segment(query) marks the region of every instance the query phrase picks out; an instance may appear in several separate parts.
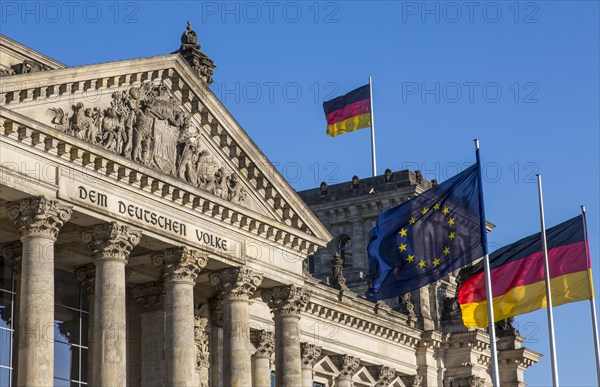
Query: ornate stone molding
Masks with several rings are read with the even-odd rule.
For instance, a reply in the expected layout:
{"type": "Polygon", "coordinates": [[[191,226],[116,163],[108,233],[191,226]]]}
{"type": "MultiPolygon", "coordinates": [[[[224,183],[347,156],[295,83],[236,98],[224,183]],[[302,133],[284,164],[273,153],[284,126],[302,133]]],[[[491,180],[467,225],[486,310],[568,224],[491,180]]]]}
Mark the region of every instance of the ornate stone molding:
{"type": "Polygon", "coordinates": [[[82,241],[87,244],[91,250],[95,262],[99,260],[114,260],[126,263],[133,248],[140,242],[141,232],[130,227],[116,222],[111,222],[94,226],[90,229],[81,232],[82,241]]]}
{"type": "Polygon", "coordinates": [[[356,357],[348,355],[335,355],[330,357],[340,372],[338,375],[339,378],[351,379],[359,368],[360,366],[360,359],[356,357]]]}
{"type": "Polygon", "coordinates": [[[233,267],[211,274],[209,278],[212,284],[218,287],[217,291],[221,292],[224,300],[248,300],[262,282],[262,274],[256,273],[250,269],[245,267],[233,267]]]}
{"type": "Polygon", "coordinates": [[[314,365],[319,359],[321,355],[321,347],[308,343],[301,343],[301,356],[302,368],[308,368],[312,369],[314,365]]]}
{"type": "Polygon", "coordinates": [[[301,311],[303,311],[310,299],[309,293],[303,288],[293,285],[285,285],[262,291],[262,300],[267,303],[276,318],[282,315],[299,315],[301,311]]]}
{"type": "Polygon", "coordinates": [[[164,284],[159,281],[152,281],[133,287],[133,295],[136,301],[140,306],[142,313],[157,311],[164,309],[164,284]]]}
{"type": "Polygon", "coordinates": [[[389,386],[394,379],[396,375],[394,369],[390,367],[383,365],[373,366],[367,367],[369,371],[374,377],[376,380],[376,387],[385,387],[389,386]]]}
{"type": "Polygon", "coordinates": [[[17,227],[21,237],[35,236],[48,238],[56,240],[59,231],[66,222],[71,218],[72,212],[72,207],[63,204],[56,200],[50,200],[40,196],[29,198],[16,202],[8,203],[6,206],[8,217],[14,222],[17,227]]]}
{"type": "Polygon", "coordinates": [[[88,296],[92,296],[95,292],[95,265],[92,263],[84,265],[75,268],[75,274],[77,278],[82,284],[85,291],[88,296]]]}
{"type": "Polygon", "coordinates": [[[406,375],[400,377],[407,387],[421,387],[422,381],[423,381],[423,377],[419,375],[406,375]]]}
{"type": "Polygon", "coordinates": [[[275,350],[275,344],[273,332],[268,331],[264,330],[252,330],[250,333],[250,339],[251,343],[255,346],[256,352],[252,355],[258,358],[268,358],[270,359],[275,350]]]}
{"type": "Polygon", "coordinates": [[[209,326],[209,321],[208,317],[200,315],[196,309],[195,313],[194,324],[194,335],[196,347],[196,369],[199,370],[203,368],[210,368],[210,348],[208,328],[209,326]]]}
{"type": "Polygon", "coordinates": [[[152,261],[157,264],[162,264],[165,281],[184,282],[194,283],[201,270],[205,267],[208,261],[207,256],[198,250],[189,248],[184,246],[176,248],[168,249],[154,255],[152,261]]]}
{"type": "Polygon", "coordinates": [[[447,378],[443,380],[443,387],[485,387],[485,378],[480,377],[472,375],[468,376],[459,377],[451,378],[447,378]]]}
{"type": "Polygon", "coordinates": [[[0,251],[7,264],[11,265],[13,274],[16,275],[20,275],[21,271],[22,253],[22,242],[18,241],[14,241],[16,242],[7,243],[1,246],[0,251]]]}

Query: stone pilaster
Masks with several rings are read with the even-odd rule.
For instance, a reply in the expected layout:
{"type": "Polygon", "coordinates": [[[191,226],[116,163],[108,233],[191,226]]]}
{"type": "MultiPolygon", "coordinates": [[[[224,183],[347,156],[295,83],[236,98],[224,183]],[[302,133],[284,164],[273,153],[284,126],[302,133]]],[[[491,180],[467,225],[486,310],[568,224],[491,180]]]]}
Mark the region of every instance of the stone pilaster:
{"type": "Polygon", "coordinates": [[[313,382],[314,372],[313,368],[316,363],[319,359],[321,355],[321,347],[317,346],[313,344],[305,343],[301,343],[302,382],[302,386],[307,387],[313,387],[313,382]]]}
{"type": "Polygon", "coordinates": [[[441,335],[439,332],[431,331],[426,331],[418,345],[416,354],[417,358],[417,373],[422,379],[422,387],[435,387],[441,384],[439,379],[438,364],[436,358],[436,351],[441,347],[441,335]]]}
{"type": "Polygon", "coordinates": [[[262,276],[245,267],[236,267],[223,270],[210,276],[211,283],[217,286],[218,291],[222,293],[223,299],[223,385],[229,387],[251,386],[251,351],[249,340],[249,316],[248,303],[250,298],[262,281],[262,276]]]}
{"type": "Polygon", "coordinates": [[[166,295],[165,309],[166,313],[165,339],[166,375],[166,385],[175,386],[193,386],[196,382],[196,350],[194,338],[194,299],[193,290],[196,278],[202,269],[206,266],[208,258],[199,251],[185,247],[166,250],[156,256],[155,260],[159,258],[163,261],[164,276],[166,295]]]}
{"type": "Polygon", "coordinates": [[[88,314],[88,325],[87,329],[88,339],[88,356],[87,373],[88,381],[92,381],[95,367],[94,356],[95,333],[94,328],[95,304],[94,306],[95,292],[95,265],[92,263],[86,265],[80,266],[75,269],[75,274],[77,278],[81,283],[85,294],[88,300],[89,309],[88,314]]]}
{"type": "Polygon", "coordinates": [[[340,372],[335,380],[335,387],[352,387],[353,383],[352,378],[360,366],[360,359],[349,355],[335,355],[330,357],[340,372]]]}
{"type": "Polygon", "coordinates": [[[54,245],[59,231],[72,215],[72,208],[62,204],[56,200],[49,200],[42,197],[34,197],[6,204],[8,216],[15,224],[18,229],[22,245],[21,282],[19,297],[19,321],[18,372],[17,386],[53,385],[54,359],[54,352],[53,348],[54,334],[51,328],[54,324],[54,245]]]}
{"type": "Polygon", "coordinates": [[[201,387],[209,387],[210,355],[210,335],[209,318],[202,315],[199,310],[195,310],[194,337],[196,349],[196,372],[198,377],[198,381],[197,385],[201,387]]]}
{"type": "Polygon", "coordinates": [[[275,328],[275,360],[276,386],[300,386],[302,383],[302,369],[300,349],[300,329],[299,325],[300,313],[306,306],[310,298],[305,289],[292,285],[285,285],[262,291],[262,299],[268,304],[274,316],[275,328]]]}
{"type": "Polygon", "coordinates": [[[152,281],[133,287],[133,295],[140,308],[141,332],[141,386],[158,386],[165,384],[165,369],[164,365],[165,353],[165,300],[164,284],[159,281],[152,281]]]}
{"type": "Polygon", "coordinates": [[[211,365],[210,372],[210,384],[214,387],[223,387],[223,305],[222,294],[218,293],[209,303],[210,311],[210,322],[211,326],[210,333],[210,361],[211,365]]]}
{"type": "Polygon", "coordinates": [[[124,225],[113,222],[95,226],[82,232],[82,240],[87,243],[92,252],[95,269],[95,299],[94,326],[95,332],[94,353],[93,358],[96,365],[92,386],[126,385],[126,299],[125,267],[132,249],[140,242],[141,232],[124,225]]]}
{"type": "Polygon", "coordinates": [[[252,357],[252,387],[270,387],[271,385],[270,375],[271,363],[271,357],[275,349],[275,345],[273,333],[265,330],[250,331],[250,339],[256,350],[252,357]]]}

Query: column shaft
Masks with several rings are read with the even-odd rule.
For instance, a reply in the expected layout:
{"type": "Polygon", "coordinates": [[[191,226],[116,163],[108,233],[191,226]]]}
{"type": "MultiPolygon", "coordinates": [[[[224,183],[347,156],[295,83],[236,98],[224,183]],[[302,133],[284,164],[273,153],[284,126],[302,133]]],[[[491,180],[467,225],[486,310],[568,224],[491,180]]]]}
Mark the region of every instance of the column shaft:
{"type": "Polygon", "coordinates": [[[270,366],[270,359],[263,357],[258,357],[252,356],[252,387],[271,387],[270,366]]]}
{"type": "Polygon", "coordinates": [[[165,284],[166,294],[166,304],[165,311],[166,315],[165,336],[167,345],[165,349],[167,377],[167,385],[174,386],[192,386],[196,377],[195,372],[195,362],[196,356],[195,352],[194,329],[194,313],[193,284],[189,283],[182,283],[166,280],[165,284]]]}

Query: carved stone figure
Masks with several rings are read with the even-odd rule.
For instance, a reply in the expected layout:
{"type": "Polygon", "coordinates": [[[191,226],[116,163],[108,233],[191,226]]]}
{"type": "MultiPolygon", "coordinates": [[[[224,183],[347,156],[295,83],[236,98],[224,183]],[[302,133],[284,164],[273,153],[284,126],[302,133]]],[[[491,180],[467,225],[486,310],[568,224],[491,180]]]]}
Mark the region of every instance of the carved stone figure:
{"type": "Polygon", "coordinates": [[[333,275],[331,281],[331,285],[335,288],[346,291],[349,290],[346,284],[346,280],[343,274],[343,260],[340,254],[336,252],[331,260],[332,270],[333,275]]]}
{"type": "Polygon", "coordinates": [[[385,182],[388,183],[392,181],[393,173],[391,169],[386,169],[384,173],[385,182]]]}

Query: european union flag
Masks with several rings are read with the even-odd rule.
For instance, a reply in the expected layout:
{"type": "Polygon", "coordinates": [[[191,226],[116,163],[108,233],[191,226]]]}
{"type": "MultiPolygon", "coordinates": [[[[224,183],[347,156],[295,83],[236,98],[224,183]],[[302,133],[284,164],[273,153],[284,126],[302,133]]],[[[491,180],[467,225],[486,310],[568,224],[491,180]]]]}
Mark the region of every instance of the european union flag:
{"type": "Polygon", "coordinates": [[[485,223],[483,213],[483,203],[480,203],[479,194],[481,179],[477,163],[462,172],[416,197],[382,213],[378,218],[376,227],[372,231],[368,249],[371,286],[368,295],[370,299],[379,300],[395,297],[414,290],[431,283],[485,255],[485,223]]]}

